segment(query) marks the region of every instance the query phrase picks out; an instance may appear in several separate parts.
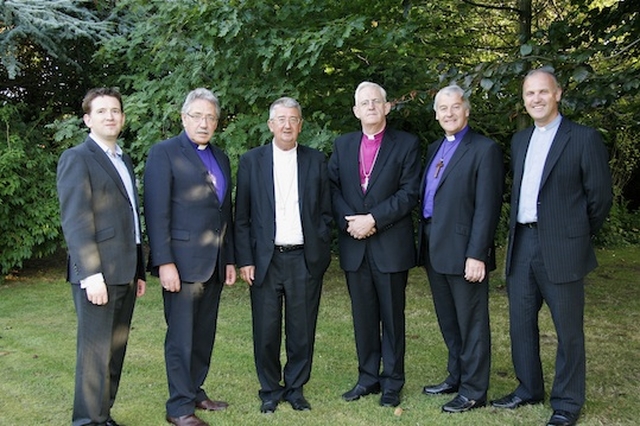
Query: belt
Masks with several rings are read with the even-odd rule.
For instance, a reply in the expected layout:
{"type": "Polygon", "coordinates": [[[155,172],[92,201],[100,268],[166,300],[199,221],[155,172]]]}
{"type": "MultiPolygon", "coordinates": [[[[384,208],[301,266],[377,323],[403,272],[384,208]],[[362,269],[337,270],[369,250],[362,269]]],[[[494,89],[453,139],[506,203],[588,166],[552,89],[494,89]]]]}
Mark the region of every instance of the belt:
{"type": "Polygon", "coordinates": [[[422,217],[422,219],[421,217],[423,223],[426,224],[430,224],[432,219],[431,217],[427,218],[422,217]]]}
{"type": "Polygon", "coordinates": [[[527,228],[532,229],[537,228],[537,222],[532,222],[528,223],[519,223],[517,224],[518,226],[527,228]]]}
{"type": "Polygon", "coordinates": [[[304,249],[304,245],[300,244],[298,245],[275,245],[274,247],[277,252],[284,253],[304,249]]]}

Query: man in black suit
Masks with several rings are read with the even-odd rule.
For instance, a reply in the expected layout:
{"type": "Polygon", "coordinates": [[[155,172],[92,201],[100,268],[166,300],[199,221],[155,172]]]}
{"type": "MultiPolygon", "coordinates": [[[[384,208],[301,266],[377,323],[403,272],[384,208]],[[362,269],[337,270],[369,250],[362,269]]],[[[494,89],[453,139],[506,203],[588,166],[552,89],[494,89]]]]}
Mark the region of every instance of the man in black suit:
{"type": "Polygon", "coordinates": [[[495,142],[473,131],[468,125],[470,105],[461,88],[455,84],[442,89],[437,93],[434,103],[435,116],[445,133],[445,137],[430,145],[427,156],[428,160],[422,182],[422,211],[419,235],[419,258],[426,267],[437,317],[448,352],[448,376],[442,383],[423,387],[423,393],[429,395],[459,393],[455,398],[442,406],[443,412],[458,413],[485,406],[489,382],[491,351],[488,298],[489,272],[495,268],[494,234],[500,217],[503,186],[503,164],[501,150],[495,142]]]}
{"type": "Polygon", "coordinates": [[[57,170],[57,188],[61,211],[62,227],[68,250],[68,267],[67,278],[71,285],[78,322],[74,404],[72,418],[72,425],[97,425],[118,426],[109,414],[118,390],[136,296],[143,296],[146,286],[141,244],[138,197],[132,161],[116,143],[125,120],[120,93],[114,88],[98,88],[89,90],[83,101],[84,123],[91,131],[84,143],[65,151],[60,158],[57,170]]]}
{"type": "Polygon", "coordinates": [[[303,386],[310,380],[317,319],[323,276],[330,262],[331,218],[331,203],[325,156],[318,151],[298,144],[297,139],[302,127],[302,111],[297,101],[286,96],[275,101],[270,107],[268,125],[273,135],[273,143],[253,149],[241,156],[237,176],[236,211],[236,257],[242,279],[250,285],[252,314],[255,364],[260,385],[261,413],[273,413],[281,399],[288,401],[294,410],[303,411],[312,409],[303,393],[303,386]],[[287,362],[282,370],[280,359],[282,333],[283,303],[287,362]]]}
{"type": "Polygon", "coordinates": [[[511,157],[513,177],[511,200],[510,229],[506,268],[509,302],[512,357],[519,385],[513,393],[492,402],[494,407],[514,409],[522,405],[539,403],[545,398],[544,385],[540,354],[538,317],[543,301],[547,303],[556,329],[558,341],[555,374],[550,400],[554,413],[548,422],[549,426],[572,425],[576,423],[585,400],[585,381],[586,369],[583,318],[585,301],[584,276],[598,265],[591,243],[592,237],[602,227],[612,203],[611,178],[606,150],[598,131],[572,122],[560,115],[558,108],[562,92],[553,73],[549,69],[541,68],[530,72],[524,79],[523,98],[527,111],[536,125],[513,135],[511,157]]]}
{"type": "Polygon", "coordinates": [[[419,141],[416,136],[386,127],[386,117],[391,108],[384,89],[375,83],[363,82],[356,88],[353,112],[361,122],[362,130],[340,136],[335,141],[329,164],[333,212],[339,231],[340,264],[344,271],[351,300],[359,375],[356,385],[342,396],[345,401],[354,401],[365,395],[382,392],[380,406],[396,406],[400,404],[400,392],[405,382],[404,366],[405,344],[405,290],[409,269],[415,266],[414,230],[411,213],[418,202],[420,171],[419,141]]]}
{"type": "Polygon", "coordinates": [[[182,107],[183,132],[177,136],[154,145],[150,150],[145,170],[144,183],[145,215],[150,245],[150,264],[153,274],[159,277],[163,288],[164,308],[167,330],[165,341],[165,358],[170,397],[166,404],[167,422],[180,426],[200,426],[208,424],[194,414],[195,408],[212,411],[224,410],[228,403],[211,400],[202,387],[208,373],[215,336],[218,310],[223,283],[231,286],[236,280],[233,240],[231,194],[232,188],[229,159],[224,152],[210,143],[220,116],[219,100],[208,89],[198,88],[189,93],[182,107]]]}

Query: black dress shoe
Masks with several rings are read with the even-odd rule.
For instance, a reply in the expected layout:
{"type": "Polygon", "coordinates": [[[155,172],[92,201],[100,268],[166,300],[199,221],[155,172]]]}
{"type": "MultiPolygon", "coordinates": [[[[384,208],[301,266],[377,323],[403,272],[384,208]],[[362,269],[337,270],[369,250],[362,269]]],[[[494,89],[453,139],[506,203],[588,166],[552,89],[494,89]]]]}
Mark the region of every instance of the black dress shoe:
{"type": "Polygon", "coordinates": [[[400,397],[398,392],[394,391],[384,391],[380,399],[380,406],[387,407],[397,407],[400,403],[400,397]]]}
{"type": "Polygon", "coordinates": [[[109,418],[105,424],[105,426],[125,426],[116,422],[114,419],[110,418],[110,420],[109,418]]]}
{"type": "Polygon", "coordinates": [[[223,401],[216,401],[208,398],[201,401],[197,401],[195,404],[196,408],[203,410],[212,411],[221,411],[227,409],[229,404],[223,401]]]}
{"type": "Polygon", "coordinates": [[[491,405],[496,408],[515,409],[521,406],[526,405],[531,405],[541,403],[543,399],[523,399],[518,396],[514,393],[511,394],[496,400],[491,401],[491,405]]]}
{"type": "Polygon", "coordinates": [[[299,411],[306,411],[311,410],[311,406],[307,400],[302,396],[297,398],[289,400],[289,402],[294,410],[299,411]]]}
{"type": "Polygon", "coordinates": [[[172,424],[176,426],[208,426],[210,425],[195,415],[194,414],[191,414],[178,417],[170,417],[168,414],[166,417],[167,422],[172,424]]]}
{"type": "Polygon", "coordinates": [[[277,400],[264,400],[261,405],[260,412],[266,414],[270,414],[274,413],[277,408],[278,402],[277,400]]]}
{"type": "Polygon", "coordinates": [[[380,392],[380,385],[377,383],[367,387],[363,386],[359,384],[357,384],[349,391],[343,394],[342,397],[344,400],[348,402],[357,400],[361,397],[371,394],[376,394],[380,392]]]}
{"type": "Polygon", "coordinates": [[[474,409],[486,406],[486,400],[473,400],[459,394],[452,400],[442,406],[442,411],[449,413],[460,413],[468,411],[474,409]]]}
{"type": "Polygon", "coordinates": [[[433,395],[450,394],[458,392],[458,386],[449,384],[446,381],[436,385],[428,385],[423,388],[423,394],[428,395],[433,395]]]}
{"type": "Polygon", "coordinates": [[[559,410],[555,410],[548,423],[547,422],[547,426],[571,426],[576,425],[579,415],[579,413],[573,413],[565,411],[559,410]]]}

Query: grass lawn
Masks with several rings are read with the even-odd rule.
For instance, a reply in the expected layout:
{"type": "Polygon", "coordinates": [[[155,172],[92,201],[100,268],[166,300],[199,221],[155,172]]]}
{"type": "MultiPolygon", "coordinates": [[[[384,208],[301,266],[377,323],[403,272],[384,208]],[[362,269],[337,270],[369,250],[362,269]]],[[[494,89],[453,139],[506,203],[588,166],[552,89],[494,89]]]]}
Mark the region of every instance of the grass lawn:
{"type": "MultiPolygon", "coordinates": [[[[422,385],[440,382],[446,375],[446,351],[438,328],[424,269],[411,270],[407,294],[407,330],[406,381],[400,410],[379,407],[379,396],[371,396],[348,404],[339,397],[355,383],[357,372],[349,299],[338,262],[335,258],[325,279],[320,311],[313,373],[304,393],[314,408],[309,412],[295,412],[287,403],[281,404],[274,415],[259,414],[258,384],[253,363],[249,293],[246,285],[240,281],[223,292],[211,372],[204,387],[212,397],[229,401],[230,409],[220,413],[200,413],[201,417],[213,425],[415,425],[544,425],[552,412],[548,404],[524,407],[514,411],[485,408],[458,415],[442,414],[440,408],[450,397],[428,397],[421,394],[422,385]]],[[[69,285],[64,282],[64,267],[60,262],[34,264],[0,284],[0,426],[70,425],[75,357],[75,336],[76,320],[69,285]]],[[[579,425],[634,425],[640,422],[640,405],[637,398],[640,379],[640,247],[598,251],[601,266],[587,277],[585,324],[587,336],[587,400],[579,425]]],[[[116,420],[128,426],[164,425],[167,390],[163,354],[164,325],[160,289],[157,280],[151,278],[146,295],[137,302],[120,392],[112,413],[116,420]]],[[[512,391],[516,385],[510,358],[507,299],[500,267],[492,276],[491,307],[493,358],[489,399],[496,398],[512,391]]],[[[555,334],[546,306],[541,313],[542,352],[548,391],[553,377],[555,334]]]]}

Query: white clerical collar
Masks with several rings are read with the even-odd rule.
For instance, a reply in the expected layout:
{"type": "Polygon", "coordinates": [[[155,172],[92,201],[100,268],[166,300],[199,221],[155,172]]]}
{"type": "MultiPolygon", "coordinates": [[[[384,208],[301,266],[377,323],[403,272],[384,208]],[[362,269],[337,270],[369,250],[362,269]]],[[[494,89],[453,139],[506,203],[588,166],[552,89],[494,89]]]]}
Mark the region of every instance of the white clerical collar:
{"type": "Polygon", "coordinates": [[[546,132],[553,129],[556,129],[559,125],[562,119],[562,115],[558,114],[556,118],[548,124],[545,126],[541,126],[535,125],[536,129],[541,132],[546,132]]]}
{"type": "Polygon", "coordinates": [[[272,140],[272,144],[274,152],[281,156],[290,155],[294,155],[297,151],[297,145],[298,147],[297,140],[294,147],[288,150],[284,150],[278,147],[274,140],[273,142],[272,140]]]}
{"type": "Polygon", "coordinates": [[[445,135],[446,140],[450,142],[456,141],[455,140],[455,135],[445,135]]]}

